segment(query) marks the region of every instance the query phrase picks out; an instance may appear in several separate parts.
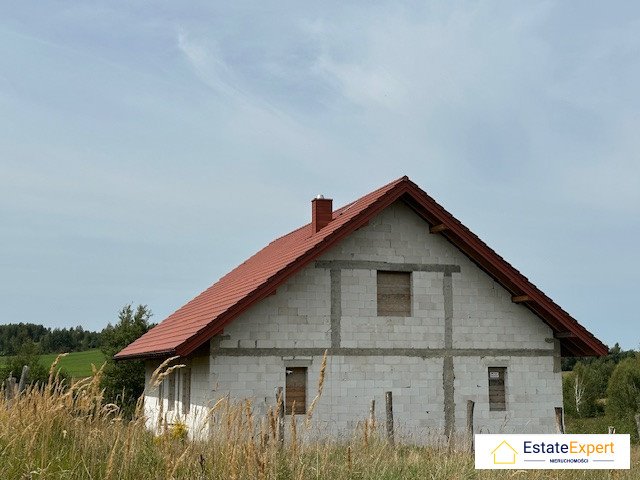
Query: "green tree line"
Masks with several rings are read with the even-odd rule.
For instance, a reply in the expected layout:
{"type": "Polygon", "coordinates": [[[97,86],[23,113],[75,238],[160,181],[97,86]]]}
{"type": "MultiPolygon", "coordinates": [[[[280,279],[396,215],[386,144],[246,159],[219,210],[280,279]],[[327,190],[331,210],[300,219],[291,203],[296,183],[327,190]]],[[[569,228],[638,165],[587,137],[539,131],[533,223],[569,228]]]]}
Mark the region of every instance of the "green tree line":
{"type": "Polygon", "coordinates": [[[568,416],[581,419],[594,419],[598,417],[606,418],[607,424],[622,427],[623,431],[617,433],[630,433],[633,437],[637,436],[634,416],[640,413],[640,352],[631,350],[623,351],[617,343],[610,351],[607,356],[597,358],[565,359],[564,367],[568,370],[563,373],[563,399],[565,411],[568,416]]]}
{"type": "MultiPolygon", "coordinates": [[[[118,318],[114,325],[110,323],[100,332],[87,331],[80,327],[65,329],[52,329],[39,325],[27,323],[0,325],[0,353],[6,358],[0,364],[0,383],[9,376],[19,378],[23,365],[30,367],[30,383],[45,383],[48,378],[48,370],[40,360],[40,355],[48,353],[64,353],[99,348],[103,351],[107,360],[103,372],[101,385],[104,390],[105,401],[119,405],[126,416],[132,414],[137,400],[143,392],[145,379],[144,362],[139,360],[118,362],[113,361],[113,355],[142,335],[154,325],[149,322],[153,312],[145,305],[138,305],[135,309],[130,304],[124,306],[118,313],[118,318]]],[[[65,372],[61,371],[60,375],[65,378],[65,372]]]]}
{"type": "Polygon", "coordinates": [[[31,349],[35,347],[38,353],[44,354],[51,353],[83,351],[101,346],[101,333],[87,330],[80,326],[69,328],[49,328],[42,325],[29,323],[12,324],[0,325],[0,356],[15,356],[23,353],[26,348],[31,349]]]}

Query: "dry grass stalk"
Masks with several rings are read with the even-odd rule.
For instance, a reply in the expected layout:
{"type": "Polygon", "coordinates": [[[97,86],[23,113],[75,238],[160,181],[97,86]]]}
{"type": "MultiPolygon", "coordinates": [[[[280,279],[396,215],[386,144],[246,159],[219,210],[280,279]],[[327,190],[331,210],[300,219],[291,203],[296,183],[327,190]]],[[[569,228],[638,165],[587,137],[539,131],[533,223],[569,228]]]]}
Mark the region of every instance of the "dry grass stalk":
{"type": "Polygon", "coordinates": [[[318,385],[317,393],[309,407],[306,416],[305,423],[305,427],[308,428],[314,411],[317,403],[320,398],[322,394],[325,379],[325,375],[327,362],[327,358],[328,350],[325,350],[323,356],[321,364],[318,385]]]}
{"type": "Polygon", "coordinates": [[[295,412],[295,400],[292,404],[292,409],[290,417],[290,443],[291,453],[294,457],[297,453],[298,442],[297,433],[297,424],[295,412]]]}
{"type": "Polygon", "coordinates": [[[273,408],[269,408],[268,413],[269,428],[271,436],[274,441],[277,439],[277,433],[276,416],[273,408]]]}
{"type": "Polygon", "coordinates": [[[163,361],[154,371],[150,379],[149,385],[153,388],[157,388],[164,379],[169,373],[166,372],[167,366],[173,361],[180,357],[178,356],[172,356],[163,361]]]}
{"type": "Polygon", "coordinates": [[[114,461],[117,450],[118,452],[117,448],[119,440],[119,431],[118,434],[115,439],[113,446],[109,455],[105,477],[108,480],[112,478],[113,468],[114,461]]]}
{"type": "Polygon", "coordinates": [[[176,478],[176,473],[180,465],[183,463],[187,456],[190,452],[191,448],[191,444],[189,444],[185,449],[178,459],[175,462],[171,470],[171,472],[169,478],[173,480],[174,479],[176,478]]]}
{"type": "Polygon", "coordinates": [[[57,355],[55,359],[51,365],[49,371],[49,377],[48,381],[50,386],[53,382],[54,378],[57,378],[58,372],[56,368],[61,358],[62,358],[68,355],[68,353],[62,353],[58,355],[57,355]]]}
{"type": "Polygon", "coordinates": [[[369,422],[365,421],[363,427],[363,439],[364,447],[368,449],[369,443],[369,422]]]}

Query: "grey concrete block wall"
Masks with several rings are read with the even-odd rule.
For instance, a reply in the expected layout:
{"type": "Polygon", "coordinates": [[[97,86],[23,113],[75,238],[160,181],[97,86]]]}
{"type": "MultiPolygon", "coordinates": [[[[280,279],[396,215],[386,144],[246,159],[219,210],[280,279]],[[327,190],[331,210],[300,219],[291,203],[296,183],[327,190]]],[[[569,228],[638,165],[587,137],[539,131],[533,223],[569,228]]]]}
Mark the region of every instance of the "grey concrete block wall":
{"type": "MultiPolygon", "coordinates": [[[[375,399],[378,407],[377,420],[380,425],[384,425],[384,393],[390,390],[394,392],[394,413],[399,435],[414,438],[420,434],[440,435],[444,432],[443,418],[441,413],[443,398],[441,360],[415,357],[329,356],[323,391],[313,416],[313,436],[339,436],[347,438],[353,435],[359,424],[368,418],[371,400],[375,399]]],[[[285,384],[285,366],[289,360],[278,356],[246,357],[219,356],[212,365],[212,376],[215,386],[212,395],[214,399],[225,397],[250,400],[255,414],[262,415],[275,405],[275,388],[285,384]]],[[[304,357],[308,361],[307,408],[317,394],[322,356],[304,357]]]]}
{"type": "Polygon", "coordinates": [[[476,357],[454,358],[456,402],[456,417],[463,423],[465,418],[467,400],[473,400],[476,404],[474,415],[477,433],[555,433],[554,407],[563,405],[561,375],[554,371],[553,357],[476,357]],[[506,386],[506,411],[490,411],[488,395],[488,367],[507,367],[506,386]]]}
{"type": "Polygon", "coordinates": [[[226,326],[222,336],[212,339],[207,375],[191,379],[200,404],[209,404],[227,394],[236,399],[251,398],[257,413],[264,413],[275,400],[275,387],[285,385],[285,364],[295,356],[309,360],[308,402],[314,397],[322,350],[331,349],[324,393],[314,415],[315,429],[332,434],[351,435],[358,422],[366,418],[371,399],[376,399],[379,415],[383,410],[385,390],[394,392],[394,410],[398,428],[417,439],[435,432],[444,433],[448,421],[455,430],[464,429],[466,400],[475,400],[477,424],[486,431],[542,432],[553,431],[554,407],[562,405],[561,374],[554,370],[554,343],[551,329],[523,305],[511,303],[511,295],[440,235],[429,233],[429,226],[406,205],[398,201],[279,287],[275,295],[266,298],[226,326]],[[411,317],[377,317],[376,269],[366,261],[422,266],[411,273],[412,305],[411,317]],[[487,368],[491,366],[508,366],[508,412],[488,412],[487,368]],[[485,349],[486,354],[474,356],[459,349],[485,349]],[[445,416],[444,400],[456,403],[445,416]],[[516,352],[505,356],[505,350],[516,352]]]}
{"type": "MultiPolygon", "coordinates": [[[[550,328],[524,306],[511,302],[511,294],[479,268],[454,246],[440,235],[430,234],[428,224],[403,203],[397,202],[384,211],[366,227],[358,230],[325,255],[321,260],[356,260],[418,264],[452,264],[460,266],[460,273],[453,273],[453,346],[459,348],[554,348],[544,340],[553,336],[550,328]]],[[[413,286],[413,319],[419,319],[423,325],[434,326],[429,323],[438,320],[442,329],[444,324],[443,314],[442,273],[414,272],[412,276],[413,286]]],[[[372,306],[365,316],[360,315],[359,323],[378,322],[375,307],[375,290],[362,295],[372,306]]],[[[372,278],[368,285],[375,284],[375,271],[355,271],[347,274],[348,270],[343,270],[343,275],[358,275],[362,282],[367,282],[366,278],[372,278]]],[[[425,347],[434,348],[433,339],[434,329],[430,328],[425,347]]],[[[417,341],[414,333],[409,340],[417,341]]]]}
{"type": "Polygon", "coordinates": [[[393,317],[377,316],[377,278],[375,270],[352,269],[343,269],[341,273],[342,290],[341,299],[341,346],[349,348],[444,348],[444,323],[442,281],[442,273],[430,272],[412,272],[412,317],[393,317]]]}
{"type": "Polygon", "coordinates": [[[323,269],[305,268],[278,289],[277,294],[266,298],[243,314],[226,327],[219,348],[276,348],[307,347],[326,348],[330,346],[330,283],[329,272],[323,269]]]}

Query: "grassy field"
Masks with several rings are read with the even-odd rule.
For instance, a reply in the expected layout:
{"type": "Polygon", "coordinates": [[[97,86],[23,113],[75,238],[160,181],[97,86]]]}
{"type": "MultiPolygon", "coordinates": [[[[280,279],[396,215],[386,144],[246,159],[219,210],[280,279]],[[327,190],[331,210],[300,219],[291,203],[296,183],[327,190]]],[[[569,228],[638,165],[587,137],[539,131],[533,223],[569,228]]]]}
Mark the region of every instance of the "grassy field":
{"type": "MultiPolygon", "coordinates": [[[[92,376],[92,364],[99,368],[105,360],[104,355],[100,349],[92,349],[81,352],[71,352],[66,356],[61,358],[57,367],[62,369],[68,375],[73,378],[82,378],[92,376]]],[[[57,354],[45,354],[40,357],[40,363],[48,370],[57,356],[57,354]]],[[[0,363],[4,361],[8,357],[0,357],[0,363]]]]}
{"type": "MultiPolygon", "coordinates": [[[[92,376],[92,364],[99,368],[105,360],[104,355],[100,349],[93,349],[81,352],[71,352],[66,356],[61,358],[58,367],[60,368],[73,378],[80,378],[92,376]]],[[[40,356],[40,362],[48,369],[56,358],[58,354],[48,354],[40,356]]]]}
{"type": "Polygon", "coordinates": [[[194,442],[185,439],[183,428],[168,428],[161,436],[153,436],[145,427],[145,418],[139,415],[128,421],[122,418],[115,407],[103,403],[100,387],[100,377],[96,376],[75,383],[67,390],[53,382],[41,389],[31,389],[8,405],[0,394],[0,478],[15,479],[235,479],[281,479],[285,480],[322,479],[340,480],[355,479],[432,479],[485,479],[628,480],[640,478],[640,447],[633,447],[631,471],[582,471],[576,470],[538,471],[475,471],[472,456],[466,453],[447,453],[446,448],[391,447],[368,428],[360,428],[351,439],[343,442],[299,442],[306,432],[304,415],[295,418],[285,426],[287,441],[283,446],[276,439],[276,424],[272,413],[264,419],[254,415],[250,404],[218,402],[210,411],[211,434],[204,441],[194,442]]]}

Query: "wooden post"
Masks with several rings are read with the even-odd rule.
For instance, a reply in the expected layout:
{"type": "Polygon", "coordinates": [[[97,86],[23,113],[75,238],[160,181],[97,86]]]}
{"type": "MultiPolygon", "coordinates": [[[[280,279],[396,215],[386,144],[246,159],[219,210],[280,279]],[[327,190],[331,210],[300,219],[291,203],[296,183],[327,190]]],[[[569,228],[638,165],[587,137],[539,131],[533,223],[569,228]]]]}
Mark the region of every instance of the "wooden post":
{"type": "Polygon", "coordinates": [[[6,379],[5,386],[5,396],[7,403],[11,402],[15,395],[16,381],[14,377],[10,376],[6,379]]]}
{"type": "Polygon", "coordinates": [[[467,433],[469,445],[469,449],[472,453],[474,450],[474,423],[473,419],[474,413],[474,408],[475,402],[472,400],[467,400],[467,414],[466,418],[467,422],[467,433]]]}
{"type": "Polygon", "coordinates": [[[386,409],[386,427],[388,440],[389,444],[393,446],[395,444],[394,433],[393,407],[392,393],[393,392],[389,391],[385,393],[386,409]]]}
{"type": "Polygon", "coordinates": [[[27,381],[28,383],[29,371],[29,367],[26,365],[24,365],[22,371],[19,383],[18,390],[21,394],[23,392],[26,387],[27,381]]]}
{"type": "Polygon", "coordinates": [[[564,426],[563,412],[563,408],[561,407],[555,407],[555,413],[556,425],[558,433],[563,434],[565,433],[564,426]]]}
{"type": "Polygon", "coordinates": [[[369,420],[370,422],[370,426],[372,430],[375,430],[375,398],[371,400],[370,412],[370,416],[369,420]]]}
{"type": "Polygon", "coordinates": [[[615,434],[615,427],[613,426],[608,426],[608,434],[615,434]]]}
{"type": "Polygon", "coordinates": [[[278,386],[276,399],[278,408],[277,416],[278,430],[278,440],[282,445],[284,442],[285,416],[285,400],[283,394],[283,388],[278,386]]]}
{"type": "Polygon", "coordinates": [[[640,437],[640,413],[635,415],[635,420],[637,428],[639,439],[640,437]]]}

